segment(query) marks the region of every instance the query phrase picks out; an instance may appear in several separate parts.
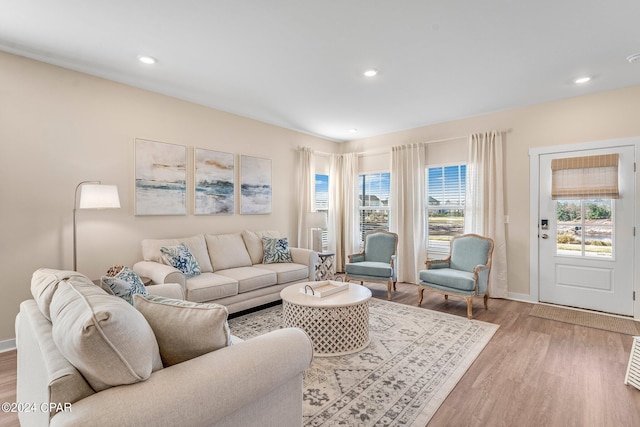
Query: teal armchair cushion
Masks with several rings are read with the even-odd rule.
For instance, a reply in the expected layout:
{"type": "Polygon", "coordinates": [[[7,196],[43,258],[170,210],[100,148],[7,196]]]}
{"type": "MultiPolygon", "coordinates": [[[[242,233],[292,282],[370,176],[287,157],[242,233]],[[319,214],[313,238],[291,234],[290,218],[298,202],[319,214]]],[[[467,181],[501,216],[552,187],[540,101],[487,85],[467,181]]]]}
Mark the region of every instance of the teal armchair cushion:
{"type": "Polygon", "coordinates": [[[479,265],[486,265],[488,261],[490,252],[491,242],[485,239],[477,238],[473,236],[466,236],[463,238],[457,238],[452,241],[451,251],[450,268],[456,270],[460,270],[469,272],[473,272],[475,267],[479,265]]]}
{"type": "Polygon", "coordinates": [[[364,255],[365,261],[388,263],[390,263],[392,258],[395,254],[397,243],[397,236],[390,233],[371,233],[366,235],[364,249],[365,247],[364,255]]]}
{"type": "Polygon", "coordinates": [[[394,271],[390,264],[386,263],[369,261],[362,261],[364,262],[347,263],[345,269],[347,274],[358,276],[370,276],[388,279],[394,275],[394,271]]]}
{"type": "Polygon", "coordinates": [[[449,288],[461,291],[474,291],[475,287],[474,274],[463,270],[456,270],[449,268],[439,268],[432,270],[423,270],[419,272],[419,277],[422,282],[437,284],[443,287],[449,288]]]}

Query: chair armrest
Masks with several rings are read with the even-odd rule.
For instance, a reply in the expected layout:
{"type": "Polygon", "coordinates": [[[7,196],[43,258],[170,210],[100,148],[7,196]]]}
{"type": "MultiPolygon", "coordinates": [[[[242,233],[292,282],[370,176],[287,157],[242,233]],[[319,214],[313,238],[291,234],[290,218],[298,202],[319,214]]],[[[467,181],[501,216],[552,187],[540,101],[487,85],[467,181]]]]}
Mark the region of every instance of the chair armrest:
{"type": "Polygon", "coordinates": [[[185,290],[186,278],[182,272],[171,266],[151,261],[141,261],[134,264],[133,269],[138,275],[150,278],[153,284],[170,283],[179,283],[185,290]]]}
{"type": "Polygon", "coordinates": [[[358,262],[362,262],[366,259],[365,258],[363,253],[359,253],[355,254],[348,255],[349,263],[358,262]]]}
{"type": "MultiPolygon", "coordinates": [[[[281,386],[299,378],[301,388],[303,371],[310,365],[313,355],[312,345],[305,332],[296,328],[285,328],[265,334],[154,372],[148,380],[136,384],[113,387],[90,396],[73,404],[71,412],[60,412],[51,419],[51,426],[76,425],[106,426],[119,425],[125,426],[162,425],[198,426],[211,425],[246,407],[262,397],[276,391],[281,386]]],[[[252,415],[255,419],[251,425],[261,425],[260,413],[252,415]]]]}
{"type": "Polygon", "coordinates": [[[450,259],[448,256],[448,258],[441,260],[429,260],[425,261],[426,270],[427,269],[434,269],[445,268],[449,268],[450,264],[450,259]]]}
{"type": "Polygon", "coordinates": [[[163,284],[156,284],[147,286],[146,289],[149,294],[163,297],[167,298],[185,300],[185,295],[183,287],[177,283],[165,283],[163,284]]]}
{"type": "Polygon", "coordinates": [[[488,286],[488,281],[490,270],[490,266],[484,265],[477,265],[474,269],[474,275],[477,279],[476,280],[476,294],[482,295],[486,293],[488,286]]]}

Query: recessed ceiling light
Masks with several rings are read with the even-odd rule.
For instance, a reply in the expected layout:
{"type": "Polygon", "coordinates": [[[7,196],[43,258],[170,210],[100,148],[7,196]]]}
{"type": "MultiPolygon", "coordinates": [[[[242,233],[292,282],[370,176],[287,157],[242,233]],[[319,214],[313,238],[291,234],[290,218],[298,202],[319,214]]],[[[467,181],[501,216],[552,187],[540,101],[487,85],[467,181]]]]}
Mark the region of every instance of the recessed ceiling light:
{"type": "Polygon", "coordinates": [[[359,130],[355,128],[352,128],[348,130],[350,131],[348,132],[353,133],[355,133],[359,130]]]}
{"type": "Polygon", "coordinates": [[[367,77],[372,77],[377,75],[378,74],[378,70],[374,69],[368,69],[362,74],[367,77]]]}
{"type": "Polygon", "coordinates": [[[591,79],[591,77],[585,76],[586,77],[581,77],[574,80],[575,83],[578,84],[583,84],[589,82],[591,79]]]}
{"type": "Polygon", "coordinates": [[[626,58],[629,63],[633,63],[640,62],[640,53],[636,53],[631,55],[626,58]]]}
{"type": "Polygon", "coordinates": [[[143,55],[138,55],[138,60],[143,63],[146,64],[153,64],[157,63],[157,59],[151,56],[143,55]]]}

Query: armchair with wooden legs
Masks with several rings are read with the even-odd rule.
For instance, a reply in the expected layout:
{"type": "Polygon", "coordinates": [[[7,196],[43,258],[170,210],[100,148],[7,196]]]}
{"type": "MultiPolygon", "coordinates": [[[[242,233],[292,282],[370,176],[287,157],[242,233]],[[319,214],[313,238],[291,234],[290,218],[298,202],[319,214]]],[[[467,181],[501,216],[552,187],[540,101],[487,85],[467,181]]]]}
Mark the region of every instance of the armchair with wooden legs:
{"type": "Polygon", "coordinates": [[[472,319],[472,297],[477,296],[483,296],[485,309],[489,308],[487,302],[489,296],[488,283],[494,244],[492,239],[475,234],[467,234],[452,238],[450,245],[450,256],[443,260],[426,260],[426,269],[419,272],[420,282],[418,288],[419,297],[418,306],[422,303],[424,290],[426,289],[443,294],[447,300],[449,295],[464,298],[467,303],[467,318],[472,319]]]}
{"type": "Polygon", "coordinates": [[[364,237],[364,244],[362,252],[348,256],[349,262],[345,264],[345,281],[347,282],[351,279],[359,280],[361,285],[365,281],[382,282],[387,284],[388,300],[392,299],[391,289],[396,290],[396,271],[395,260],[397,251],[398,239],[398,234],[390,232],[378,230],[367,232],[364,237]]]}

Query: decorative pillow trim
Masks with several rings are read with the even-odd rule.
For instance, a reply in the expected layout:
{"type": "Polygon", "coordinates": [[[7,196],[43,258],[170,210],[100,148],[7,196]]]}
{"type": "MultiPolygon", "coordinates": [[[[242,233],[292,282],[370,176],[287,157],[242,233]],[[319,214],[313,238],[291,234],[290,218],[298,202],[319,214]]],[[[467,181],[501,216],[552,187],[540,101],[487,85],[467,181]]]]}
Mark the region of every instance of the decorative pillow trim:
{"type": "Polygon", "coordinates": [[[288,245],[288,238],[279,238],[262,237],[264,255],[263,258],[263,264],[280,263],[291,263],[293,262],[288,245]]]}
{"type": "Polygon", "coordinates": [[[169,247],[161,247],[160,250],[168,264],[179,270],[188,278],[190,278],[201,274],[201,268],[187,246],[183,243],[178,245],[169,247]]]}

